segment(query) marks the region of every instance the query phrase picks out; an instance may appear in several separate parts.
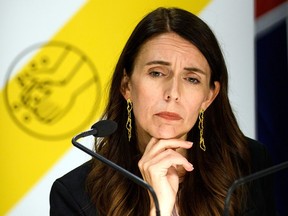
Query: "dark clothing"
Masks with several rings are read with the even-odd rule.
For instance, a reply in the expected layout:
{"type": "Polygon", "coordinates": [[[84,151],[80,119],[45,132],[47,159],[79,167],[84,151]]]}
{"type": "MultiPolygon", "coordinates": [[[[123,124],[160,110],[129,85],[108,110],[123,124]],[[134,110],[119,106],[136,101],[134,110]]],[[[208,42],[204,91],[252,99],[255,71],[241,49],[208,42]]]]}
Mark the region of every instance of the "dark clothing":
{"type": "MultiPolygon", "coordinates": [[[[93,216],[97,215],[97,211],[91,202],[85,188],[85,180],[91,168],[91,162],[87,162],[63,176],[55,181],[52,187],[50,195],[50,216],[63,216],[72,215],[93,216]]],[[[271,178],[271,177],[267,178],[262,178],[253,182],[250,186],[250,193],[248,205],[244,212],[243,216],[271,216],[276,215],[274,212],[274,201],[271,178]]],[[[254,172],[265,168],[271,164],[267,153],[263,145],[253,140],[249,139],[249,145],[252,158],[253,170],[254,172]]]]}
{"type": "MultiPolygon", "coordinates": [[[[268,175],[268,176],[258,179],[249,183],[249,191],[250,195],[248,198],[248,203],[243,215],[244,216],[276,216],[276,213],[274,199],[273,179],[273,175],[268,175]]],[[[265,146],[252,139],[248,139],[249,143],[249,148],[251,153],[252,161],[252,172],[256,172],[263,169],[273,165],[271,163],[270,157],[267,152],[265,146]]]]}
{"type": "Polygon", "coordinates": [[[90,171],[91,167],[91,162],[86,162],[80,166],[55,181],[52,186],[50,194],[50,215],[53,216],[85,216],[97,216],[95,206],[91,202],[89,197],[85,189],[85,181],[87,176],[90,171]]]}

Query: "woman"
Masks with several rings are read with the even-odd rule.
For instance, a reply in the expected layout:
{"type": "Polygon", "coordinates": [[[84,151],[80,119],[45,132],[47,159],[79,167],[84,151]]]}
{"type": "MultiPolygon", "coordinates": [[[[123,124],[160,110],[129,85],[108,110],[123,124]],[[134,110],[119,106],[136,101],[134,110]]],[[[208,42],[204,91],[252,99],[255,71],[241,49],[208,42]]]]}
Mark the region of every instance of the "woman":
{"type": "MultiPolygon", "coordinates": [[[[103,117],[118,122],[118,130],[112,135],[100,141],[95,146],[97,152],[147,181],[154,189],[158,198],[161,212],[163,216],[178,215],[222,215],[227,191],[235,179],[268,166],[266,152],[260,144],[245,137],[239,128],[229,102],[227,90],[228,86],[227,69],[218,43],[213,33],[205,23],[193,14],[178,8],[158,8],[146,16],[136,27],[123,50],[113,74],[107,108],[103,117]]],[[[51,208],[51,215],[129,215],[155,215],[155,204],[147,191],[100,162],[93,159],[59,179],[53,185],[50,198],[51,208]]],[[[230,215],[273,215],[271,184],[265,179],[250,185],[245,185],[236,190],[232,197],[230,205],[230,215]]]]}

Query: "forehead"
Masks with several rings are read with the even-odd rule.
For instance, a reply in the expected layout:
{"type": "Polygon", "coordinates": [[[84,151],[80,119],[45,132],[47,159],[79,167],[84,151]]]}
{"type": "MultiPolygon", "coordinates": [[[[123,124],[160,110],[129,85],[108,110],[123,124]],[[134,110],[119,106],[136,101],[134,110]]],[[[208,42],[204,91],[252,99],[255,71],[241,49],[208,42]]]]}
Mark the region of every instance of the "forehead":
{"type": "Polygon", "coordinates": [[[202,53],[200,52],[198,48],[189,41],[183,38],[175,33],[165,33],[152,38],[144,43],[140,49],[135,62],[136,64],[142,62],[145,64],[146,61],[157,60],[172,61],[180,59],[185,62],[186,66],[192,65],[194,66],[198,66],[206,70],[210,71],[210,68],[206,59],[202,53]]]}

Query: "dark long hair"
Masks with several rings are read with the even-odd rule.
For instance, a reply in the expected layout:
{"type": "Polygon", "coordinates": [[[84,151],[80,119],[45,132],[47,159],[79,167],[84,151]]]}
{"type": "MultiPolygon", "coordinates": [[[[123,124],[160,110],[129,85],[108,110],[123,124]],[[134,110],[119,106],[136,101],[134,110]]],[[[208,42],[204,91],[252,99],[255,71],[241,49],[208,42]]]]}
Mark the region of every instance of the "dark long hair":
{"type": "MultiPolygon", "coordinates": [[[[228,79],[227,70],[221,50],[213,33],[210,29],[201,19],[187,11],[176,8],[158,8],[143,18],[133,31],[124,48],[117,63],[112,79],[107,107],[103,117],[116,121],[119,129],[112,135],[95,144],[95,149],[109,159],[137,175],[141,176],[137,164],[142,155],[138,148],[135,129],[133,124],[132,138],[129,143],[125,125],[127,120],[126,101],[120,91],[124,69],[129,77],[133,72],[134,63],[140,49],[145,42],[158,35],[169,32],[173,32],[195,45],[205,57],[211,69],[210,87],[214,88],[214,82],[218,81],[221,86],[219,94],[205,112],[204,127],[204,138],[207,149],[204,153],[199,147],[199,132],[198,121],[188,134],[188,139],[194,142],[194,146],[188,153],[188,159],[194,166],[194,171],[186,174],[184,179],[180,186],[179,201],[180,215],[221,215],[224,207],[224,200],[229,187],[235,179],[249,173],[249,156],[245,138],[240,130],[235,117],[232,111],[228,97],[228,79]]],[[[95,160],[91,171],[87,179],[87,185],[92,201],[101,215],[149,215],[150,207],[148,192],[139,186],[125,178],[120,174],[95,160]]],[[[236,215],[245,202],[245,187],[243,186],[232,196],[230,215],[236,215]]]]}

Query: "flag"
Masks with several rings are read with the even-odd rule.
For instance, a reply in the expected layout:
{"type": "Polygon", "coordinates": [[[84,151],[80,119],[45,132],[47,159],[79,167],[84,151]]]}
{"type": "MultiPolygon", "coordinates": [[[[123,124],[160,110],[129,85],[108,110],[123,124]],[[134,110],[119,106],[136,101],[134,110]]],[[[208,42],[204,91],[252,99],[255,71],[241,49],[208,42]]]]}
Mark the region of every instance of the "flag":
{"type": "MultiPolygon", "coordinates": [[[[256,66],[257,112],[257,139],[266,145],[271,155],[274,165],[288,160],[288,125],[287,127],[288,118],[287,114],[288,108],[288,67],[287,61],[288,57],[287,52],[288,48],[287,43],[287,27],[288,3],[284,0],[257,0],[255,9],[256,21],[256,66]]],[[[279,215],[288,215],[287,201],[288,199],[288,171],[284,170],[275,175],[276,203],[279,215]]]]}

